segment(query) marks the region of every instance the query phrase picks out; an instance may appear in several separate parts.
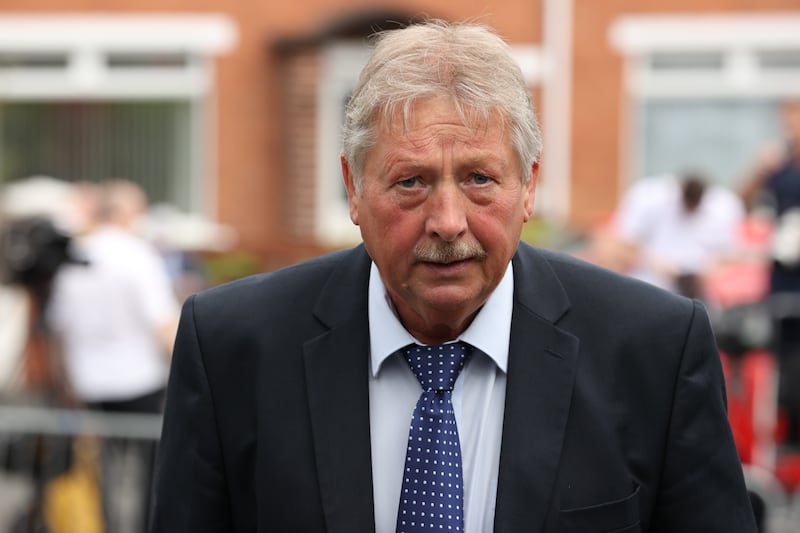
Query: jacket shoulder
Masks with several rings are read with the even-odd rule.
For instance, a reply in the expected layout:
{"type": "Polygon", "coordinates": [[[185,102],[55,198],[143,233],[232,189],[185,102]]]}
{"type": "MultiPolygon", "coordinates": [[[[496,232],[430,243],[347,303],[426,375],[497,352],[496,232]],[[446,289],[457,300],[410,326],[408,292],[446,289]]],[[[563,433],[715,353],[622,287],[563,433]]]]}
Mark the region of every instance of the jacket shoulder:
{"type": "Polygon", "coordinates": [[[196,312],[207,309],[215,313],[253,312],[254,307],[263,313],[268,313],[270,309],[280,308],[285,311],[300,306],[307,308],[315,300],[334,274],[343,269],[353,269],[357,265],[370,262],[366,252],[360,247],[330,253],[271,272],[256,274],[207,289],[195,295],[193,304],[196,312]]]}
{"type": "Polygon", "coordinates": [[[626,275],[606,269],[566,253],[536,248],[526,245],[520,247],[519,256],[526,269],[538,270],[545,269],[557,278],[572,306],[578,308],[585,307],[597,313],[607,313],[609,317],[622,315],[630,317],[645,316],[655,313],[663,316],[672,312],[682,315],[693,313],[692,300],[626,275]]]}

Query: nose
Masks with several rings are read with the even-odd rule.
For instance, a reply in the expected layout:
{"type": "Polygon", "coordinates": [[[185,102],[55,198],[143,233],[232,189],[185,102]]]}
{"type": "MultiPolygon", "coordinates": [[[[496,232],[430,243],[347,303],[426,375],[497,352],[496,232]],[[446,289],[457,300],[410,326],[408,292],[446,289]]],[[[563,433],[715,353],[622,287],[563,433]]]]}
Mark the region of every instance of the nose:
{"type": "Polygon", "coordinates": [[[426,223],[426,230],[429,235],[435,236],[447,242],[455,241],[467,231],[467,221],[464,198],[457,185],[451,182],[440,183],[432,192],[428,202],[428,213],[426,223]]]}

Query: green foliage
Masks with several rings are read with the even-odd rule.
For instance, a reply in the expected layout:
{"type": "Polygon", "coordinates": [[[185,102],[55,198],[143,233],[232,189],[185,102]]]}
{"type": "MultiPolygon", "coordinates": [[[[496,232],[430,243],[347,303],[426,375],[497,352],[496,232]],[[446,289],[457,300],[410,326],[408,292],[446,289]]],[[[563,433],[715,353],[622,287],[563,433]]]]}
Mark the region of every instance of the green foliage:
{"type": "Polygon", "coordinates": [[[204,269],[208,278],[209,285],[213,286],[261,272],[263,268],[261,261],[254,254],[243,251],[235,251],[206,258],[203,261],[204,269]]]}
{"type": "Polygon", "coordinates": [[[531,218],[523,227],[521,240],[529,244],[542,248],[557,250],[568,252],[572,251],[575,247],[580,245],[581,237],[568,227],[564,225],[542,218],[531,218]]]}

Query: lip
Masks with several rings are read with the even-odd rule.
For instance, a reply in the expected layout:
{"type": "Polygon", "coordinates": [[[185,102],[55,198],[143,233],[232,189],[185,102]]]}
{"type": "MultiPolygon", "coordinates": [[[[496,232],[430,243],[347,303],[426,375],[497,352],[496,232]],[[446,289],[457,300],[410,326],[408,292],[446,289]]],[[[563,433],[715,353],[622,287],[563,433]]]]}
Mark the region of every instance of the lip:
{"type": "Polygon", "coordinates": [[[470,258],[449,263],[443,263],[425,262],[421,263],[426,269],[435,273],[436,274],[444,276],[451,276],[460,274],[464,272],[472,261],[470,258]]]}

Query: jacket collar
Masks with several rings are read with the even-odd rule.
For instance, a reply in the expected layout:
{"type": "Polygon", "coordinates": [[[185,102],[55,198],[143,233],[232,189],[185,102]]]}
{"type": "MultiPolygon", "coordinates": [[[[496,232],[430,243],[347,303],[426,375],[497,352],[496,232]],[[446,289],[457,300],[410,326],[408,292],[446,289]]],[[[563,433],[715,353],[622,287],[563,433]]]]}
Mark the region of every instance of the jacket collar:
{"type": "MultiPolygon", "coordinates": [[[[514,258],[515,294],[509,354],[509,365],[494,529],[499,533],[518,530],[521,524],[533,531],[542,528],[553,491],[568,415],[578,357],[579,340],[557,325],[570,309],[569,299],[545,252],[521,244],[514,258]]],[[[321,292],[314,310],[315,317],[330,329],[304,346],[307,387],[316,461],[327,527],[329,532],[374,531],[369,415],[368,372],[369,335],[367,305],[367,283],[371,259],[362,245],[340,254],[340,263],[321,292]]]]}
{"type": "Polygon", "coordinates": [[[374,514],[369,419],[368,369],[369,337],[367,310],[367,283],[370,261],[363,245],[339,254],[340,261],[320,294],[313,312],[315,317],[330,329],[304,344],[304,362],[313,442],[322,503],[327,529],[331,533],[374,532],[374,514]]]}
{"type": "Polygon", "coordinates": [[[547,254],[522,244],[514,258],[515,297],[509,353],[509,364],[495,515],[495,531],[499,533],[518,531],[522,526],[527,531],[540,531],[548,511],[557,473],[570,405],[578,358],[579,340],[557,325],[569,311],[570,303],[566,291],[552,267],[547,254]]]}

